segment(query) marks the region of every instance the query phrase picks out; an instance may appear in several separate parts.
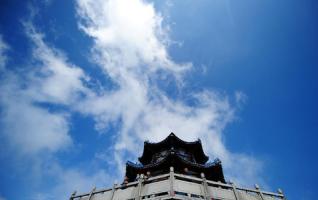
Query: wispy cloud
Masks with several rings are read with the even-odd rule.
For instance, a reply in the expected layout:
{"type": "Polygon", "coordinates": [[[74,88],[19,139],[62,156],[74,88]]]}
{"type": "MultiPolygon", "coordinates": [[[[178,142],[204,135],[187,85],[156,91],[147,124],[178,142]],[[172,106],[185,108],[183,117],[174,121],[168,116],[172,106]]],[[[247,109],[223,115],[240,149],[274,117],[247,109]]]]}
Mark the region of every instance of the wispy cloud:
{"type": "Polygon", "coordinates": [[[97,53],[96,61],[114,78],[120,78],[127,73],[135,73],[139,72],[138,75],[155,71],[161,69],[175,72],[179,72],[190,67],[189,64],[177,64],[170,59],[166,47],[170,43],[166,33],[166,28],[162,26],[162,16],[155,12],[153,5],[139,0],[125,1],[121,0],[117,1],[100,1],[81,0],[76,2],[78,3],[78,14],[81,18],[80,27],[90,36],[94,38],[95,42],[95,53],[97,53]]]}
{"type": "MultiPolygon", "coordinates": [[[[35,199],[59,199],[64,198],[74,190],[87,190],[95,184],[108,184],[104,181],[118,179],[123,175],[124,164],[127,159],[135,160],[140,152],[144,140],[158,141],[164,138],[172,131],[185,140],[193,140],[201,138],[206,152],[213,157],[219,157],[223,162],[227,177],[234,180],[238,180],[241,184],[250,184],[256,181],[262,181],[259,175],[262,168],[262,163],[249,155],[231,152],[225,145],[224,128],[235,119],[236,105],[231,104],[226,94],[208,90],[194,91],[190,94],[186,94],[183,90],[186,85],[186,75],[193,67],[191,63],[176,63],[169,55],[168,51],[170,43],[167,27],[163,26],[163,16],[155,10],[153,4],[140,0],[125,1],[121,0],[77,0],[77,11],[79,19],[79,26],[84,33],[91,37],[94,42],[91,57],[100,67],[105,75],[109,77],[115,87],[111,89],[101,89],[97,92],[86,85],[95,77],[88,77],[83,69],[75,65],[59,50],[46,44],[43,34],[39,33],[31,22],[24,23],[26,34],[33,45],[31,62],[33,65],[23,72],[13,71],[7,68],[0,84],[1,123],[4,127],[3,136],[14,151],[37,160],[37,172],[45,176],[53,178],[55,182],[50,191],[37,192],[35,199]],[[112,130],[114,135],[114,144],[110,148],[112,153],[109,165],[116,165],[119,170],[110,176],[106,170],[99,168],[89,173],[79,167],[64,167],[59,163],[56,153],[69,148],[74,144],[70,131],[71,122],[69,118],[73,113],[77,113],[94,118],[97,130],[107,133],[107,127],[117,123],[118,129],[112,130]],[[172,97],[161,85],[165,81],[181,95],[172,97]],[[61,106],[65,109],[53,109],[42,104],[61,106]],[[187,100],[182,99],[185,95],[187,100]]],[[[247,98],[243,93],[237,92],[236,97],[238,104],[247,98]]],[[[4,55],[5,45],[0,46],[0,55],[4,55]]],[[[1,44],[6,44],[1,40],[1,44]]]]}
{"type": "Polygon", "coordinates": [[[5,66],[7,61],[7,57],[6,52],[9,48],[9,47],[4,41],[2,37],[2,35],[0,35],[0,70],[3,70],[5,66]]]}
{"type": "MultiPolygon", "coordinates": [[[[121,122],[114,148],[114,156],[118,165],[122,165],[127,158],[136,159],[137,154],[141,152],[141,145],[143,140],[149,139],[153,141],[158,141],[166,137],[169,132],[173,131],[186,140],[193,140],[197,138],[201,138],[208,154],[219,157],[223,161],[226,171],[232,179],[237,179],[243,184],[250,184],[258,179],[257,175],[260,169],[261,163],[249,155],[231,153],[225,146],[223,131],[226,125],[234,119],[235,108],[230,104],[226,95],[213,91],[194,92],[186,96],[192,103],[185,101],[181,98],[173,98],[164,91],[156,81],[164,74],[175,80],[183,82],[186,77],[185,72],[191,69],[192,65],[175,63],[168,54],[169,42],[168,33],[162,23],[163,17],[160,13],[156,12],[152,4],[139,0],[135,0],[128,3],[124,1],[100,1],[78,0],[78,14],[81,18],[80,27],[88,35],[94,39],[95,44],[92,49],[95,60],[119,88],[107,92],[103,95],[86,99],[80,103],[78,109],[82,112],[90,114],[95,117],[99,128],[105,128],[110,124],[117,121],[121,122]]],[[[244,93],[237,93],[236,98],[241,101],[244,93]]],[[[183,92],[181,87],[178,92],[183,92]]]]}
{"type": "Polygon", "coordinates": [[[50,166],[46,170],[46,177],[49,177],[54,180],[55,184],[53,184],[49,187],[46,187],[38,191],[35,191],[31,198],[35,200],[43,200],[68,199],[73,192],[88,192],[95,187],[103,187],[106,185],[110,185],[109,181],[115,178],[111,176],[103,169],[92,171],[87,171],[87,170],[75,167],[67,168],[63,167],[58,163],[54,162],[50,162],[50,166]]]}
{"type": "Polygon", "coordinates": [[[31,22],[25,22],[24,25],[26,34],[33,45],[31,61],[33,65],[22,71],[18,70],[12,70],[8,67],[4,69],[1,79],[0,93],[1,119],[0,121],[2,129],[1,133],[2,143],[5,147],[7,153],[12,152],[18,161],[17,168],[23,168],[22,171],[28,171],[27,177],[31,177],[32,183],[32,187],[40,187],[33,185],[44,183],[42,181],[50,179],[53,182],[58,183],[51,185],[50,190],[42,189],[46,192],[34,190],[34,194],[30,199],[66,199],[72,190],[77,189],[83,190],[91,187],[96,184],[103,184],[107,179],[105,171],[101,170],[96,170],[96,175],[90,174],[85,176],[85,171],[79,167],[66,168],[61,166],[55,153],[66,150],[72,147],[73,143],[73,139],[70,135],[70,105],[78,100],[80,96],[89,93],[87,88],[83,86],[86,79],[83,71],[78,67],[68,62],[66,57],[58,50],[48,46],[44,41],[44,35],[38,32],[31,22]],[[42,104],[59,105],[65,106],[66,109],[55,109],[42,104]],[[27,163],[27,165],[21,165],[21,163],[27,163]]]}
{"type": "Polygon", "coordinates": [[[27,34],[34,45],[33,52],[33,57],[35,64],[30,71],[24,72],[15,72],[7,70],[1,84],[1,103],[3,111],[1,121],[4,128],[4,133],[12,146],[18,146],[20,151],[27,154],[35,154],[44,150],[54,152],[68,146],[72,141],[69,135],[68,114],[65,112],[58,112],[50,111],[46,108],[40,106],[39,103],[71,103],[77,92],[81,90],[81,85],[82,71],[78,68],[74,67],[65,61],[64,57],[57,51],[46,46],[42,39],[42,35],[36,32],[31,23],[25,25],[27,34]]]}
{"type": "Polygon", "coordinates": [[[29,75],[29,84],[30,86],[27,90],[29,96],[37,101],[49,102],[53,103],[62,104],[67,104],[74,103],[79,97],[87,92],[87,90],[83,85],[83,83],[87,78],[81,68],[78,67],[67,61],[66,56],[60,51],[56,49],[49,47],[44,43],[42,34],[37,32],[34,27],[30,22],[26,22],[24,25],[26,29],[26,34],[34,44],[33,55],[34,59],[40,63],[34,66],[33,71],[29,75]]]}

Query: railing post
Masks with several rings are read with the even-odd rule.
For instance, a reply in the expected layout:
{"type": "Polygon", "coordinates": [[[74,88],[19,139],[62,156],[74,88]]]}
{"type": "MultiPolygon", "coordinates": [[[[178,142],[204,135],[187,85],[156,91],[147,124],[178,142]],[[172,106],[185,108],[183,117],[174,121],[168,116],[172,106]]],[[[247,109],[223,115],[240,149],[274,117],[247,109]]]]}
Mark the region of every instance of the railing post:
{"type": "Polygon", "coordinates": [[[77,192],[78,191],[74,191],[69,199],[72,200],[73,200],[77,192]]]}
{"type": "Polygon", "coordinates": [[[109,200],[113,200],[114,195],[117,185],[116,183],[115,183],[112,188],[111,194],[109,200]]]}
{"type": "Polygon", "coordinates": [[[259,184],[255,184],[255,189],[256,189],[258,193],[261,198],[261,200],[265,200],[264,196],[261,191],[259,186],[257,185],[259,184]]]}
{"type": "Polygon", "coordinates": [[[91,200],[92,197],[94,192],[95,192],[96,188],[95,186],[90,193],[88,199],[89,200],[91,200]]]}
{"type": "Polygon", "coordinates": [[[280,199],[285,200],[286,200],[285,195],[284,195],[282,190],[281,190],[279,187],[278,192],[281,196],[282,194],[282,198],[280,199]]]}
{"type": "Polygon", "coordinates": [[[234,183],[232,182],[229,183],[231,184],[233,191],[234,195],[236,200],[240,200],[236,187],[234,183]]]}
{"type": "Polygon", "coordinates": [[[170,194],[171,198],[173,196],[175,196],[174,185],[174,169],[171,165],[170,170],[170,174],[169,178],[170,182],[170,194]]]}
{"type": "Polygon", "coordinates": [[[141,200],[141,195],[142,187],[144,179],[144,174],[140,174],[139,178],[138,179],[138,184],[137,193],[135,199],[137,200],[141,200]]]}
{"type": "Polygon", "coordinates": [[[212,199],[211,198],[211,196],[208,189],[208,185],[206,180],[205,175],[204,173],[201,173],[202,182],[204,190],[205,195],[205,199],[208,200],[212,199]]]}

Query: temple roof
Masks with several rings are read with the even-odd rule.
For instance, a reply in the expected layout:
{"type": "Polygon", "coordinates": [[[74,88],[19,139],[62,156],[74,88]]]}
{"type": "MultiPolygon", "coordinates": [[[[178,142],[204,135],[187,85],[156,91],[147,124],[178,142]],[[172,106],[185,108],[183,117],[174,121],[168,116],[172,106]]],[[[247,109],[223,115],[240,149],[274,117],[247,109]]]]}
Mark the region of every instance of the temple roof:
{"type": "Polygon", "coordinates": [[[164,173],[169,171],[169,166],[174,166],[176,172],[183,173],[184,175],[184,168],[188,168],[190,175],[198,176],[199,177],[202,172],[208,180],[225,182],[222,167],[220,160],[216,159],[214,162],[210,163],[202,164],[190,162],[179,155],[172,149],[162,160],[158,162],[145,165],[141,164],[137,164],[130,162],[126,162],[126,175],[129,181],[134,181],[137,174],[145,174],[149,171],[153,175],[164,173]]]}
{"type": "Polygon", "coordinates": [[[170,134],[170,135],[160,142],[156,143],[152,143],[147,141],[144,142],[144,148],[142,156],[138,158],[140,162],[144,165],[146,165],[150,163],[152,158],[154,154],[163,150],[164,149],[178,148],[182,148],[192,153],[197,163],[202,164],[206,163],[208,161],[209,157],[204,153],[200,139],[197,140],[193,142],[188,142],[183,140],[179,138],[173,133],[170,134]]]}

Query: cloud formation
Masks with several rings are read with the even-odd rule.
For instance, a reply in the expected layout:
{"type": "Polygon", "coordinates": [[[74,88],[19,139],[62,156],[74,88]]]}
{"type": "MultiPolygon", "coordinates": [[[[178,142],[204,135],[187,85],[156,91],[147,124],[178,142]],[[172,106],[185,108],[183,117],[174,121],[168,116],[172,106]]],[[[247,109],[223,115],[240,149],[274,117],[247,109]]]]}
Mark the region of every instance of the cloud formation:
{"type": "MultiPolygon", "coordinates": [[[[117,121],[121,122],[114,148],[114,155],[118,165],[122,165],[127,158],[136,159],[141,150],[141,145],[143,140],[159,141],[172,131],[185,140],[193,140],[197,138],[201,138],[208,154],[219,158],[223,161],[226,171],[232,179],[239,179],[242,184],[254,182],[261,163],[253,158],[246,155],[232,153],[225,147],[223,131],[226,125],[234,119],[235,108],[231,106],[226,96],[214,91],[195,92],[186,96],[193,102],[187,102],[180,98],[173,98],[162,89],[156,80],[160,79],[162,74],[181,82],[186,78],[185,72],[191,70],[191,64],[177,64],[168,55],[169,41],[167,30],[163,27],[163,18],[161,14],[156,12],[153,5],[141,0],[127,1],[102,1],[78,0],[77,10],[81,20],[79,25],[83,31],[95,41],[92,49],[95,60],[118,87],[99,96],[95,96],[82,101],[78,108],[82,112],[93,115],[96,120],[98,127],[102,129],[117,121]]],[[[241,97],[236,99],[240,101],[241,97]]],[[[182,88],[178,92],[182,92],[182,88]]]]}
{"type": "Polygon", "coordinates": [[[155,12],[153,5],[140,0],[122,1],[124,0],[114,1],[104,1],[100,0],[96,1],[84,0],[77,1],[78,7],[77,11],[81,19],[80,26],[88,35],[94,38],[95,44],[95,53],[99,54],[96,59],[100,63],[110,76],[118,79],[127,73],[131,72],[135,73],[139,71],[139,75],[160,69],[178,72],[189,68],[189,64],[180,65],[173,62],[169,57],[166,46],[169,42],[167,35],[166,28],[162,26],[162,16],[155,12]],[[101,51],[102,48],[106,51],[101,51]]]}
{"type": "MultiPolygon", "coordinates": [[[[169,44],[168,29],[163,24],[164,17],[156,11],[153,4],[140,0],[125,1],[121,0],[78,0],[76,5],[80,29],[94,41],[90,58],[99,65],[105,76],[109,77],[114,87],[110,89],[88,87],[93,81],[94,77],[89,77],[82,68],[73,64],[63,52],[46,44],[43,34],[39,33],[31,22],[24,23],[26,34],[33,45],[32,51],[31,66],[24,71],[6,69],[5,74],[2,78],[0,86],[1,123],[3,128],[3,135],[11,148],[16,147],[15,151],[19,154],[35,157],[41,164],[38,170],[45,176],[53,177],[57,184],[53,185],[51,191],[46,193],[39,192],[36,197],[40,199],[60,199],[74,190],[87,191],[94,184],[107,184],[106,179],[119,179],[123,176],[124,164],[127,159],[135,160],[142,151],[143,140],[160,141],[173,131],[184,140],[194,140],[201,137],[206,153],[213,157],[219,157],[223,162],[227,176],[244,184],[250,184],[260,180],[258,176],[261,169],[261,163],[249,155],[232,153],[225,145],[223,132],[228,123],[232,122],[235,117],[235,107],[230,102],[225,94],[210,90],[196,91],[186,95],[183,89],[186,85],[186,74],[192,70],[193,66],[189,63],[176,63],[169,55],[169,44]],[[72,147],[74,143],[70,131],[70,116],[75,113],[91,117],[95,120],[95,126],[98,131],[113,135],[114,144],[110,148],[114,162],[108,164],[117,166],[118,171],[110,177],[106,170],[100,168],[89,173],[79,167],[63,167],[57,158],[56,153],[72,147]],[[110,134],[107,128],[117,123],[117,128],[110,134]],[[166,91],[167,87],[176,93],[183,95],[173,95],[166,91]],[[42,155],[44,151],[52,159],[46,160],[42,155]],[[61,107],[56,109],[45,104],[61,107]],[[169,82],[164,88],[163,83],[169,82]],[[47,162],[51,164],[47,167],[47,162]]],[[[0,39],[0,56],[1,62],[5,67],[5,51],[7,47],[4,42],[0,39]]],[[[241,93],[236,93],[238,103],[247,98],[241,93]]]]}
{"type": "MultiPolygon", "coordinates": [[[[72,106],[70,105],[91,92],[84,85],[87,78],[82,70],[78,67],[68,62],[66,56],[60,51],[47,45],[44,41],[44,35],[36,31],[34,25],[30,22],[25,22],[24,25],[26,34],[30,40],[32,45],[32,55],[31,60],[32,66],[26,68],[26,70],[13,70],[9,68],[4,68],[0,86],[1,93],[0,94],[1,118],[0,122],[2,128],[1,133],[2,143],[9,154],[13,152],[19,163],[28,163],[27,165],[17,166],[23,167],[22,171],[28,171],[28,178],[30,175],[34,182],[41,182],[49,179],[54,181],[56,184],[51,185],[49,191],[45,188],[34,190],[34,194],[29,198],[36,199],[66,199],[72,191],[77,190],[85,191],[95,185],[100,186],[107,184],[106,180],[109,178],[104,169],[98,169],[89,173],[80,167],[63,167],[60,163],[56,153],[67,150],[73,147],[73,140],[70,134],[70,117],[72,106]],[[46,106],[45,104],[60,106],[64,106],[63,109],[55,109],[51,106],[46,106]]],[[[30,187],[39,187],[31,183],[30,187]]]]}
{"type": "Polygon", "coordinates": [[[0,70],[3,70],[7,61],[6,51],[10,48],[9,47],[4,41],[2,37],[2,35],[0,35],[0,70]]]}
{"type": "Polygon", "coordinates": [[[41,34],[35,32],[33,25],[29,23],[25,25],[27,34],[34,45],[33,52],[34,65],[28,72],[22,72],[9,70],[5,71],[5,75],[2,80],[1,89],[1,97],[2,113],[1,122],[4,128],[3,132],[12,147],[18,145],[20,153],[27,154],[35,154],[44,151],[55,152],[66,147],[72,143],[69,133],[68,116],[66,112],[57,112],[51,111],[39,104],[44,103],[71,103],[77,91],[80,91],[81,84],[80,79],[83,72],[79,69],[73,67],[67,63],[59,52],[51,49],[43,42],[41,34]]]}

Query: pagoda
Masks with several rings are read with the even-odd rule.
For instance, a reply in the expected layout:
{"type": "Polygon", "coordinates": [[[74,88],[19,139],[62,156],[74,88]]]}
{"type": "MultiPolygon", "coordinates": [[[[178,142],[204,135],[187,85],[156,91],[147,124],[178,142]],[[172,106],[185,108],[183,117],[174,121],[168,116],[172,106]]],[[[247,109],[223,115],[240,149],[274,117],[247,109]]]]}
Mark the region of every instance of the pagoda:
{"type": "Polygon", "coordinates": [[[137,158],[141,163],[133,163],[129,161],[126,164],[126,174],[125,179],[129,182],[135,181],[138,174],[147,174],[153,176],[164,174],[169,172],[170,167],[174,167],[175,172],[183,174],[192,175],[190,176],[200,177],[203,172],[206,178],[213,181],[225,183],[221,162],[219,159],[216,159],[212,162],[207,163],[209,157],[204,153],[200,139],[193,142],[187,142],[178,138],[173,132],[170,135],[160,142],[156,143],[152,143],[148,141],[144,141],[144,149],[141,157],[137,158]]]}
{"type": "Polygon", "coordinates": [[[90,192],[78,194],[74,191],[69,200],[141,200],[145,199],[150,200],[286,200],[284,195],[279,188],[277,193],[263,191],[256,183],[255,188],[245,188],[236,186],[233,182],[226,182],[224,178],[221,162],[218,158],[212,162],[208,162],[209,158],[204,152],[200,140],[192,142],[183,141],[172,133],[159,143],[144,142],[144,147],[142,155],[138,158],[139,162],[135,163],[128,161],[126,164],[126,172],[124,180],[121,184],[114,184],[112,188],[107,188],[97,189],[94,187],[90,192]]]}

